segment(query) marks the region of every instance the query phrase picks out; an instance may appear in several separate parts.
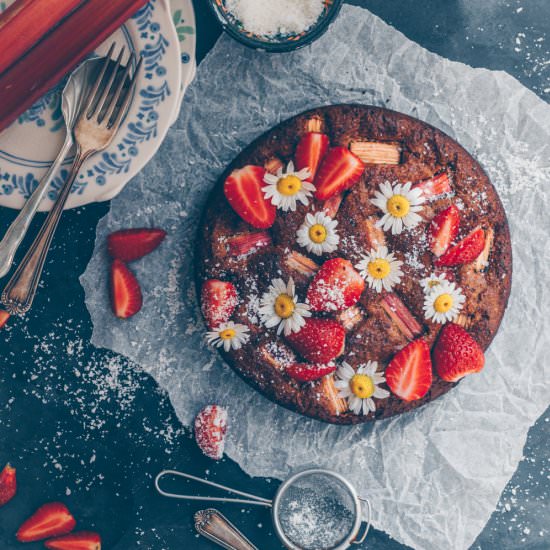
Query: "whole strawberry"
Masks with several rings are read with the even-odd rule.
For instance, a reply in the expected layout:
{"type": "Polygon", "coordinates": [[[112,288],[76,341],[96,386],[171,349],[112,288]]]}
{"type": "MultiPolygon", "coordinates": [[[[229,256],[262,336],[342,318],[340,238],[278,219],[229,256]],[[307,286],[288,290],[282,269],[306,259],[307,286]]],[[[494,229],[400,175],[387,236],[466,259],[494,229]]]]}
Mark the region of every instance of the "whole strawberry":
{"type": "Polygon", "coordinates": [[[437,374],[444,380],[450,382],[455,382],[469,374],[476,373],[482,370],[484,365],[484,356],[483,351],[475,340],[460,326],[454,323],[450,323],[445,325],[441,331],[438,339],[433,351],[433,361],[437,374]]]}
{"type": "Polygon", "coordinates": [[[215,460],[220,460],[223,455],[225,443],[225,438],[227,430],[227,410],[223,407],[216,405],[209,405],[201,410],[195,419],[195,438],[199,447],[206,456],[215,460]]]}

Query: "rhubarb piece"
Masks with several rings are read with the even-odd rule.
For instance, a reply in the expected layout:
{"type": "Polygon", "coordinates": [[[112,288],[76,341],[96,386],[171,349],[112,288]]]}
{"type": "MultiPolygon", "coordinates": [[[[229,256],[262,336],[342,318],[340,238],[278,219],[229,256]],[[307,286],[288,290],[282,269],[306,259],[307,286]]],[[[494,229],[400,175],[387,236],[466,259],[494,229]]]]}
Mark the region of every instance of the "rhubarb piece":
{"type": "Polygon", "coordinates": [[[244,233],[227,238],[228,250],[229,254],[236,256],[241,256],[250,254],[264,247],[270,246],[272,243],[271,235],[265,231],[260,231],[262,232],[244,233]]]}
{"type": "Polygon", "coordinates": [[[485,231],[485,244],[483,250],[479,256],[475,259],[473,266],[475,271],[480,272],[485,272],[488,266],[489,258],[494,241],[494,231],[491,227],[485,231]]]}
{"type": "Polygon", "coordinates": [[[227,431],[227,422],[228,414],[226,409],[218,405],[209,405],[201,410],[195,419],[194,427],[195,439],[202,452],[208,457],[214,460],[220,460],[224,454],[225,439],[227,431]]]}
{"type": "Polygon", "coordinates": [[[216,329],[219,325],[228,321],[233,313],[238,303],[238,298],[236,288],[232,283],[215,279],[210,279],[204,282],[201,291],[201,309],[207,325],[210,330],[216,329]]]}
{"type": "Polygon", "coordinates": [[[327,409],[330,414],[337,416],[344,413],[348,410],[348,405],[345,399],[338,397],[339,391],[335,385],[333,376],[324,376],[318,383],[315,388],[318,398],[320,404],[323,408],[327,409]]]}
{"type": "Polygon", "coordinates": [[[18,541],[23,542],[31,542],[47,538],[66,534],[73,530],[76,524],[75,519],[64,504],[56,502],[46,504],[41,507],[29,518],[21,525],[16,535],[18,541]]]}
{"type": "Polygon", "coordinates": [[[469,317],[465,314],[460,314],[455,318],[454,323],[460,326],[465,329],[467,329],[471,326],[472,322],[471,318],[469,317]]]}
{"type": "Polygon", "coordinates": [[[412,340],[423,332],[422,327],[415,318],[407,307],[395,293],[387,293],[382,299],[380,303],[381,306],[390,318],[397,326],[407,339],[412,340]]]}
{"type": "Polygon", "coordinates": [[[264,163],[264,167],[266,171],[272,174],[276,175],[278,171],[284,168],[283,162],[278,158],[274,157],[264,163]]]}
{"type": "Polygon", "coordinates": [[[445,194],[449,194],[452,193],[451,181],[450,180],[449,175],[446,171],[433,177],[422,181],[413,186],[413,189],[421,189],[423,196],[427,199],[433,199],[445,194]]]}
{"type": "Polygon", "coordinates": [[[286,258],[286,263],[288,268],[296,271],[304,275],[308,276],[312,276],[319,270],[319,265],[309,258],[296,251],[292,251],[286,258]]]}
{"type": "Polygon", "coordinates": [[[355,305],[345,310],[338,315],[338,320],[347,331],[351,331],[355,326],[363,320],[364,316],[363,312],[359,306],[355,305]]]}
{"type": "Polygon", "coordinates": [[[7,311],[3,310],[0,310],[0,331],[6,324],[10,317],[10,315],[7,311]]]}
{"type": "Polygon", "coordinates": [[[296,356],[291,349],[278,341],[276,345],[268,344],[264,344],[259,347],[259,354],[261,359],[276,369],[281,370],[286,367],[297,362],[296,356]]]}
{"type": "Polygon", "coordinates": [[[435,262],[435,266],[453,266],[465,264],[472,262],[482,253],[485,247],[485,233],[482,228],[475,229],[457,244],[449,249],[440,257],[435,262]]]}
{"type": "Polygon", "coordinates": [[[337,194],[339,194],[355,185],[359,180],[364,170],[364,165],[362,161],[349,150],[344,147],[334,147],[325,155],[318,170],[314,183],[316,188],[315,197],[321,201],[325,201],[337,194]]]}
{"type": "Polygon", "coordinates": [[[384,232],[382,228],[377,225],[378,218],[371,217],[363,220],[362,225],[368,246],[371,249],[377,249],[382,246],[386,246],[386,240],[384,232]]]}
{"type": "Polygon", "coordinates": [[[116,259],[111,263],[110,284],[110,291],[112,310],[116,317],[123,319],[129,318],[139,312],[143,302],[141,290],[138,282],[134,275],[126,265],[120,260],[116,259]]]}
{"type": "Polygon", "coordinates": [[[3,506],[11,500],[15,496],[17,487],[16,476],[16,469],[7,464],[4,468],[0,473],[0,507],[3,506]]]}
{"type": "Polygon", "coordinates": [[[313,365],[301,363],[296,363],[288,366],[285,372],[293,379],[299,382],[310,382],[318,380],[336,371],[337,366],[333,363],[326,365],[313,365]]]}
{"type": "Polygon", "coordinates": [[[315,364],[327,364],[343,353],[345,345],[345,331],[341,324],[331,319],[307,318],[304,325],[299,332],[295,332],[286,336],[287,340],[297,352],[309,362],[315,364]]]}
{"type": "Polygon", "coordinates": [[[366,164],[374,164],[397,165],[401,163],[401,147],[399,143],[385,142],[359,141],[353,141],[350,145],[350,150],[366,164]]]}
{"type": "Polygon", "coordinates": [[[309,132],[321,133],[322,132],[323,122],[322,118],[319,116],[313,116],[313,117],[309,119],[306,123],[306,131],[309,132]]]}
{"type": "Polygon", "coordinates": [[[343,200],[343,194],[338,194],[333,196],[329,199],[324,202],[323,208],[327,215],[333,218],[335,217],[340,207],[343,200]]]}
{"type": "Polygon", "coordinates": [[[451,205],[450,207],[437,214],[432,221],[429,227],[428,236],[430,248],[433,254],[439,257],[445,253],[458,234],[460,219],[460,214],[458,209],[455,205],[451,205]]]}
{"type": "MultiPolygon", "coordinates": [[[[74,11],[53,29],[25,55],[0,75],[0,132],[5,128],[56,84],[81,61],[92,52],[141,7],[145,5],[148,0],[119,0],[115,1],[95,0],[87,0],[82,6],[74,11]]],[[[68,1],[48,0],[48,6],[67,4],[68,1]]],[[[41,24],[36,20],[30,21],[24,17],[24,22],[30,26],[41,24]]]]}
{"type": "Polygon", "coordinates": [[[113,258],[117,258],[125,262],[130,262],[141,258],[147,255],[157,248],[164,239],[166,235],[165,230],[154,228],[135,228],[120,230],[110,234],[107,238],[108,253],[113,258]]]}
{"type": "Polygon", "coordinates": [[[392,392],[403,400],[408,402],[420,399],[425,396],[432,384],[432,364],[430,356],[430,349],[427,343],[422,337],[411,342],[397,353],[386,368],[385,372],[386,382],[392,392]]]}
{"type": "Polygon", "coordinates": [[[327,135],[315,132],[310,132],[303,135],[296,148],[295,155],[295,160],[296,170],[308,169],[310,173],[307,181],[313,181],[318,170],[319,166],[329,147],[329,139],[327,135]]]}
{"type": "Polygon", "coordinates": [[[265,229],[271,227],[275,221],[276,213],[276,207],[269,201],[265,198],[262,189],[264,182],[265,168],[258,166],[248,165],[242,168],[234,170],[225,181],[224,186],[224,193],[229,203],[235,212],[246,222],[258,229],[265,229]]]}
{"type": "Polygon", "coordinates": [[[454,323],[447,323],[441,331],[433,351],[433,359],[435,368],[438,375],[444,380],[450,382],[456,382],[465,376],[469,374],[480,372],[484,366],[484,355],[482,350],[476,341],[461,327],[454,323]]]}
{"type": "Polygon", "coordinates": [[[101,550],[101,538],[98,533],[92,532],[81,531],[61,536],[47,540],[43,545],[50,550],[101,550]]]}

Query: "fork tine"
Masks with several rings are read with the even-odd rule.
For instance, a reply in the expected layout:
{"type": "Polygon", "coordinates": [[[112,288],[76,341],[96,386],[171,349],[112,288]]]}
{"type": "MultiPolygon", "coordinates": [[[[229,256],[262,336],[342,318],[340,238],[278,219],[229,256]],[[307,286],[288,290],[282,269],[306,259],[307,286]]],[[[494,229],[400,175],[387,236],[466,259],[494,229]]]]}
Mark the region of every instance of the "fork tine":
{"type": "Polygon", "coordinates": [[[108,127],[117,129],[120,124],[122,119],[125,114],[132,99],[133,90],[134,90],[136,83],[143,61],[143,57],[140,56],[139,61],[136,67],[133,75],[125,92],[123,89],[121,95],[123,95],[122,103],[119,108],[117,112],[113,121],[109,121],[108,127]]]}
{"type": "Polygon", "coordinates": [[[132,53],[129,59],[121,77],[117,87],[114,93],[103,119],[104,120],[110,121],[116,108],[121,95],[122,90],[125,85],[135,59],[135,55],[136,54],[132,53]]]}
{"type": "Polygon", "coordinates": [[[102,82],[108,66],[109,66],[112,55],[116,45],[115,41],[111,46],[105,59],[103,63],[101,71],[88,95],[85,107],[82,111],[89,119],[94,112],[90,113],[92,105],[93,105],[100,86],[102,82]]]}
{"type": "Polygon", "coordinates": [[[103,121],[104,117],[100,117],[104,107],[108,107],[107,103],[114,83],[119,71],[125,50],[123,46],[115,62],[115,66],[112,70],[109,78],[95,107],[94,112],[92,116],[96,116],[99,124],[103,121]]]}

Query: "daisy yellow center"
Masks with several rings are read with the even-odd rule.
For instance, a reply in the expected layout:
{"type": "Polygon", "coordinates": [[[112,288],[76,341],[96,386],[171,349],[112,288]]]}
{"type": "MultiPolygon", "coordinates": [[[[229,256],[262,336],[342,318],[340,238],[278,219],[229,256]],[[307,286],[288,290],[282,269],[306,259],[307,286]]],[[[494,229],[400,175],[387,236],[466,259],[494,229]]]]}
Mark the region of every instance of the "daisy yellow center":
{"type": "Polygon", "coordinates": [[[301,179],[294,175],[288,175],[279,179],[277,183],[277,189],[280,194],[287,196],[292,196],[296,194],[301,190],[302,186],[301,179]]]}
{"type": "Polygon", "coordinates": [[[274,305],[274,309],[279,318],[286,319],[291,317],[295,309],[295,305],[294,301],[290,295],[284,294],[280,294],[276,299],[274,305]]]}
{"type": "Polygon", "coordinates": [[[434,302],[434,308],[436,312],[441,313],[446,313],[452,308],[453,304],[453,297],[449,294],[445,293],[438,296],[434,302]]]}
{"type": "Polygon", "coordinates": [[[327,231],[325,227],[321,224],[315,224],[310,227],[309,232],[309,236],[312,242],[319,244],[322,243],[326,240],[327,236],[327,231]]]}
{"type": "Polygon", "coordinates": [[[363,399],[369,398],[373,395],[375,390],[375,386],[371,377],[367,375],[363,374],[355,374],[350,381],[350,388],[353,394],[357,397],[363,399]]]}
{"type": "Polygon", "coordinates": [[[368,265],[368,271],[371,277],[375,279],[383,279],[389,275],[391,270],[390,263],[385,259],[381,258],[377,258],[377,259],[370,261],[368,265]]]}
{"type": "Polygon", "coordinates": [[[220,331],[219,335],[220,339],[225,340],[229,340],[235,337],[236,333],[234,329],[232,329],[228,328],[221,331],[220,331]]]}
{"type": "Polygon", "coordinates": [[[428,288],[433,288],[440,285],[441,284],[439,280],[432,280],[428,282],[428,288]]]}
{"type": "Polygon", "coordinates": [[[396,194],[391,197],[387,202],[387,207],[388,211],[393,217],[400,218],[405,217],[409,213],[410,207],[410,203],[408,199],[402,195],[396,194]]]}

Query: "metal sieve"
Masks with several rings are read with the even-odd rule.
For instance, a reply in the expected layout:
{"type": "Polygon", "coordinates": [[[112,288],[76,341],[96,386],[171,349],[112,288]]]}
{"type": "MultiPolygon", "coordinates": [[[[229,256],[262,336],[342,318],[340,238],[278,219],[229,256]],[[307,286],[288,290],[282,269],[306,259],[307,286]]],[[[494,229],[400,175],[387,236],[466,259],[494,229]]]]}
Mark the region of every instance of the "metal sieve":
{"type": "Polygon", "coordinates": [[[345,550],[352,544],[361,544],[365,539],[371,526],[371,508],[368,500],[359,496],[351,483],[340,474],[327,469],[309,469],[294,474],[280,485],[273,500],[266,499],[179,471],[165,470],[159,473],[155,480],[155,487],[161,495],[172,498],[202,501],[228,502],[271,507],[274,530],[281,541],[288,550],[345,550]],[[245,498],[216,497],[197,495],[189,495],[167,492],[160,488],[159,481],[166,475],[183,477],[245,498]],[[363,533],[359,535],[362,522],[362,502],[366,506],[367,524],[363,533]]]}

